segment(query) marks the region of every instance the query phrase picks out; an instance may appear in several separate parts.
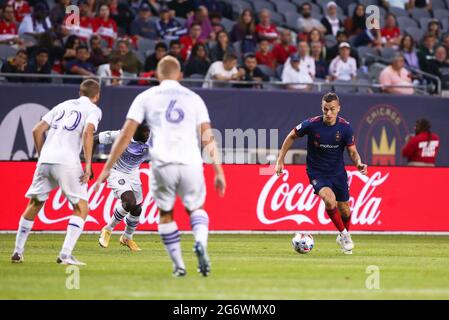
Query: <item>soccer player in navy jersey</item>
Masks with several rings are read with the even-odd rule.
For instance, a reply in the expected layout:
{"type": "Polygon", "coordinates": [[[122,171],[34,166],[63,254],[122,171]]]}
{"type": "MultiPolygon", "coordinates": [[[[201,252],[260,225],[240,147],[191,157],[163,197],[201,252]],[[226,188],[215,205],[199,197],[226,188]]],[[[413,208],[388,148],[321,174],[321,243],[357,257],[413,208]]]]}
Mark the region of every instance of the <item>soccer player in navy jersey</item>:
{"type": "Polygon", "coordinates": [[[340,233],[337,237],[337,242],[341,247],[342,252],[346,254],[352,254],[354,244],[349,233],[350,221],[351,214],[349,204],[349,192],[348,179],[344,163],[343,154],[345,147],[351,160],[362,174],[367,175],[367,165],[363,164],[355,145],[353,131],[349,123],[338,115],[340,108],[339,96],[332,92],[323,95],[321,106],[323,114],[306,120],[301,123],[291,131],[284,141],[276,165],[276,174],[279,175],[283,173],[285,155],[292,145],[295,139],[299,137],[308,136],[307,149],[307,174],[316,194],[324,201],[327,213],[340,233]]]}

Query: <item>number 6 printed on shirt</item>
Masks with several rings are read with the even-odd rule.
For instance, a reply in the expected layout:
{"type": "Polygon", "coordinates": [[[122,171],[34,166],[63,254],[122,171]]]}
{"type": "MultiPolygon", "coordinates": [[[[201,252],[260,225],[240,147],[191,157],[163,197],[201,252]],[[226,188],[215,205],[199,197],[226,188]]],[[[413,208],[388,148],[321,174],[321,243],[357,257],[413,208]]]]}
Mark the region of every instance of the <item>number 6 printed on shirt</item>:
{"type": "Polygon", "coordinates": [[[167,121],[171,123],[177,123],[181,122],[184,118],[184,112],[183,110],[179,108],[175,108],[176,100],[171,100],[165,114],[166,118],[167,121]]]}

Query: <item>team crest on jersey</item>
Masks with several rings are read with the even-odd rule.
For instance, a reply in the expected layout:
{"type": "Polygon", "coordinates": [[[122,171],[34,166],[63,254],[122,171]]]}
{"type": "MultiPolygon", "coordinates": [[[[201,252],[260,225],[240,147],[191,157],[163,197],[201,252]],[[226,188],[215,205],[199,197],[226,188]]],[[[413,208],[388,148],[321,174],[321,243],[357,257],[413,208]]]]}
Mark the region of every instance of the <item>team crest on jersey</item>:
{"type": "Polygon", "coordinates": [[[341,135],[339,131],[338,130],[335,137],[337,142],[341,141],[341,135]]]}
{"type": "Polygon", "coordinates": [[[123,179],[121,179],[117,182],[121,185],[124,185],[125,184],[125,180],[123,179]]]}
{"type": "Polygon", "coordinates": [[[317,184],[317,180],[315,179],[312,180],[312,185],[316,186],[315,185],[317,184]]]}

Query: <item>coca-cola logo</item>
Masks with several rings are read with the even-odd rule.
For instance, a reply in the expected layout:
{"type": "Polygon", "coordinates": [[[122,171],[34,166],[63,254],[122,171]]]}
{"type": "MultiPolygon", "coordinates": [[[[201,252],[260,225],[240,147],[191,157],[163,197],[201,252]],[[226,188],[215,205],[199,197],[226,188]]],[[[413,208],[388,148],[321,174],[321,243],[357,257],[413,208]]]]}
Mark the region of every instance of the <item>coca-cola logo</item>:
{"type": "MultiPolygon", "coordinates": [[[[266,182],[259,196],[257,204],[257,217],[261,223],[268,225],[290,220],[294,221],[299,225],[304,223],[313,224],[317,223],[324,225],[330,223],[330,219],[326,216],[324,202],[314,193],[313,188],[308,182],[296,181],[292,182],[290,178],[290,174],[288,170],[284,170],[284,174],[279,177],[275,174],[266,182]],[[316,219],[311,217],[316,212],[316,219]]],[[[376,189],[388,179],[389,173],[383,174],[379,171],[375,172],[370,176],[363,175],[357,171],[348,171],[348,182],[349,186],[361,183],[362,186],[359,193],[351,195],[349,202],[352,214],[351,219],[351,224],[366,225],[372,225],[377,221],[381,213],[381,208],[382,198],[376,195],[376,189]]]]}
{"type": "MultiPolygon", "coordinates": [[[[38,214],[38,217],[43,224],[56,224],[70,219],[71,213],[73,206],[69,203],[67,199],[63,194],[60,188],[58,188],[55,194],[46,201],[45,205],[38,214]],[[53,212],[58,212],[58,218],[52,218],[51,216],[53,212]],[[67,215],[61,216],[60,211],[67,211],[67,215]]],[[[103,218],[104,222],[100,222],[91,215],[87,217],[86,222],[91,222],[97,224],[108,223],[113,215],[113,210],[120,202],[115,198],[112,190],[107,188],[105,183],[103,183],[98,192],[95,192],[93,184],[88,191],[89,207],[91,211],[103,208],[103,218]]],[[[142,204],[142,213],[139,219],[139,224],[149,224],[151,225],[157,223],[159,218],[157,206],[149,193],[147,193],[142,204]]],[[[139,169],[140,174],[149,177],[149,169],[146,168],[139,169]]]]}

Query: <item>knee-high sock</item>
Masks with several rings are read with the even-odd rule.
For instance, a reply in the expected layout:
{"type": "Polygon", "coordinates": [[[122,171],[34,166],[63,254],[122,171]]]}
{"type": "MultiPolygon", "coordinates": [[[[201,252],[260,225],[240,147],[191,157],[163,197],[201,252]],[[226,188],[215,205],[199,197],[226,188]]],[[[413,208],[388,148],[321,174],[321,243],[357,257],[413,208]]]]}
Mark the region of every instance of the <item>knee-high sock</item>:
{"type": "Polygon", "coordinates": [[[110,222],[104,227],[110,231],[112,231],[115,227],[117,225],[121,222],[128,213],[123,207],[122,203],[120,200],[115,207],[113,216],[111,218],[110,222]]]}
{"type": "Polygon", "coordinates": [[[19,222],[19,226],[17,231],[15,245],[15,252],[20,253],[18,254],[23,254],[24,250],[25,244],[27,240],[29,233],[32,229],[34,222],[33,220],[28,220],[23,217],[21,217],[19,222]]]}
{"type": "Polygon", "coordinates": [[[128,213],[125,218],[126,226],[124,233],[124,236],[129,239],[132,239],[134,233],[139,223],[139,217],[141,216],[135,216],[128,213]]]}
{"type": "Polygon", "coordinates": [[[332,209],[326,209],[326,211],[328,215],[340,233],[341,232],[345,229],[341,216],[338,212],[337,208],[336,207],[332,209]]]}
{"type": "Polygon", "coordinates": [[[345,228],[348,232],[349,230],[350,225],[351,227],[351,214],[347,217],[343,216],[341,217],[345,228]]]}
{"type": "Polygon", "coordinates": [[[60,254],[71,255],[74,248],[83,230],[84,224],[84,219],[78,216],[72,216],[69,221],[68,223],[66,237],[60,254]]]}
{"type": "Polygon", "coordinates": [[[180,243],[180,234],[176,222],[172,222],[158,225],[158,231],[160,235],[166,249],[175,267],[177,267],[185,269],[185,265],[182,256],[181,248],[180,243]]]}
{"type": "Polygon", "coordinates": [[[207,247],[208,233],[209,218],[208,215],[206,211],[202,209],[198,209],[191,213],[190,218],[191,227],[196,241],[201,243],[204,247],[207,247]]]}

